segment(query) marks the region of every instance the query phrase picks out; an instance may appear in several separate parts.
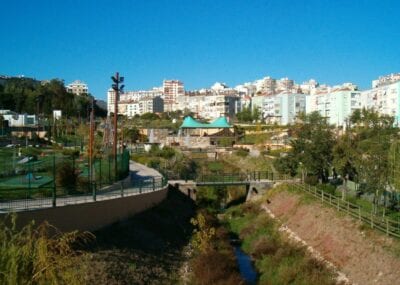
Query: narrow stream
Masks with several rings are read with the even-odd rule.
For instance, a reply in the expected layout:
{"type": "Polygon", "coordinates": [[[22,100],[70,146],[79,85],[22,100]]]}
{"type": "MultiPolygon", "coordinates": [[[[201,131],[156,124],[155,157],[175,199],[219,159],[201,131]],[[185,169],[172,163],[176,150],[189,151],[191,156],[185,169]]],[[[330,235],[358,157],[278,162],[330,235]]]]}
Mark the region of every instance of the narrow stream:
{"type": "Polygon", "coordinates": [[[238,244],[236,240],[233,240],[232,242],[237,260],[241,276],[243,277],[248,285],[253,285],[257,284],[257,280],[258,276],[251,259],[248,255],[241,250],[240,245],[241,244],[238,244]]]}

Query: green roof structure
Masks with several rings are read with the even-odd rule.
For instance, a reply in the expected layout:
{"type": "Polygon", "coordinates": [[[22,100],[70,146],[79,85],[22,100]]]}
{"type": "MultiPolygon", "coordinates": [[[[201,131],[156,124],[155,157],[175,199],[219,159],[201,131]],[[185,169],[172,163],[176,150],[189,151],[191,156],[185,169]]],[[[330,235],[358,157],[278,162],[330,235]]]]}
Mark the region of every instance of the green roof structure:
{"type": "Polygon", "coordinates": [[[220,117],[214,120],[213,122],[209,123],[201,123],[189,116],[187,116],[180,127],[181,129],[185,128],[190,129],[196,129],[225,128],[232,128],[232,127],[228,122],[226,118],[227,117],[220,117]]]}

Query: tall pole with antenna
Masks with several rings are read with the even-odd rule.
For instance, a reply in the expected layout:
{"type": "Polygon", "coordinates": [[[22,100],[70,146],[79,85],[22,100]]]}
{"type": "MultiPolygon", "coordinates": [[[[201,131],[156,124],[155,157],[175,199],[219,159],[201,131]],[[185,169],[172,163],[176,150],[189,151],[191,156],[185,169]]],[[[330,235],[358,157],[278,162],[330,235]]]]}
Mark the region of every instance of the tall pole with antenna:
{"type": "Polygon", "coordinates": [[[115,94],[114,105],[114,119],[113,124],[114,122],[113,143],[113,150],[114,162],[115,180],[119,179],[118,178],[118,173],[117,152],[117,145],[118,141],[117,137],[118,117],[118,109],[119,93],[123,91],[124,85],[118,85],[124,81],[124,77],[120,77],[118,72],[116,72],[115,76],[111,76],[112,82],[113,80],[112,89],[113,89],[115,94]]]}

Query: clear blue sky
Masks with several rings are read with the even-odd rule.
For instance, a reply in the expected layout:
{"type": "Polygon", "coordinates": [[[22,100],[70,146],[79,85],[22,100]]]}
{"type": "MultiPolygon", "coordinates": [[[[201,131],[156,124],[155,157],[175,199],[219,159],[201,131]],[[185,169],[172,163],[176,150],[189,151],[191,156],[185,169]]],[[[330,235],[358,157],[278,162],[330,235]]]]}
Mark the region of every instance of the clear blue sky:
{"type": "Polygon", "coordinates": [[[116,1],[94,0],[56,0],[2,1],[0,19],[0,75],[23,75],[39,79],[62,78],[68,83],[78,78],[89,84],[90,92],[97,97],[105,99],[107,90],[111,83],[110,77],[116,70],[125,76],[127,90],[145,89],[161,85],[163,79],[179,79],[184,81],[186,89],[194,89],[211,86],[216,81],[226,82],[230,86],[260,78],[267,75],[278,78],[286,76],[300,82],[315,77],[320,83],[335,84],[353,82],[364,88],[368,88],[371,81],[379,76],[400,71],[400,1],[350,0],[276,0],[272,1],[220,0],[186,0],[124,0],[116,1]]]}

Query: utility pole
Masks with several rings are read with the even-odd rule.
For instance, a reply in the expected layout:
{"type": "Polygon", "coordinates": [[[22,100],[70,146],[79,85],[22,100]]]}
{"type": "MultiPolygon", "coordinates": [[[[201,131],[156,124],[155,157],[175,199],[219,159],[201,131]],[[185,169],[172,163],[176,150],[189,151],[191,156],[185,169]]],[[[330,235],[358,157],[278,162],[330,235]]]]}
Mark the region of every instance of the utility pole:
{"type": "Polygon", "coordinates": [[[123,82],[124,81],[124,77],[120,77],[118,72],[116,72],[115,76],[112,76],[111,78],[113,82],[112,87],[115,93],[114,106],[114,121],[113,146],[114,166],[115,176],[115,180],[117,180],[118,174],[117,152],[117,145],[118,141],[117,137],[118,117],[118,109],[119,93],[123,91],[124,85],[119,86],[119,84],[123,82]]]}
{"type": "Polygon", "coordinates": [[[90,119],[90,125],[89,144],[89,182],[92,183],[93,179],[93,156],[94,150],[93,152],[94,144],[94,131],[95,127],[94,118],[94,98],[92,98],[91,106],[90,119]]]}

